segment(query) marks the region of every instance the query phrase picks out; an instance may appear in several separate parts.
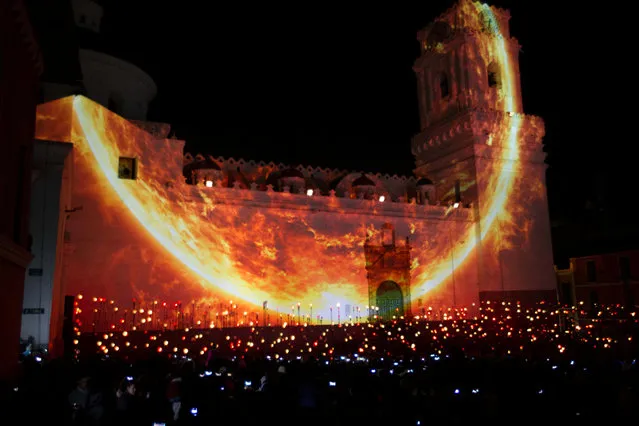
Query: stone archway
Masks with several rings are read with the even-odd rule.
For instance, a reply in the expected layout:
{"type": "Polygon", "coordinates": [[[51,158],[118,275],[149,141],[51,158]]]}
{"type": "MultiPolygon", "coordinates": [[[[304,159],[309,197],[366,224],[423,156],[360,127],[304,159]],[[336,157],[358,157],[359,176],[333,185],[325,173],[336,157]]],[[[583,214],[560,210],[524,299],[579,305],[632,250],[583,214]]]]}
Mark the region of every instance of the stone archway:
{"type": "Polygon", "coordinates": [[[379,307],[378,315],[384,320],[391,320],[393,316],[398,317],[404,315],[404,305],[403,300],[404,298],[400,286],[394,281],[387,280],[380,284],[376,291],[376,306],[379,307]]]}

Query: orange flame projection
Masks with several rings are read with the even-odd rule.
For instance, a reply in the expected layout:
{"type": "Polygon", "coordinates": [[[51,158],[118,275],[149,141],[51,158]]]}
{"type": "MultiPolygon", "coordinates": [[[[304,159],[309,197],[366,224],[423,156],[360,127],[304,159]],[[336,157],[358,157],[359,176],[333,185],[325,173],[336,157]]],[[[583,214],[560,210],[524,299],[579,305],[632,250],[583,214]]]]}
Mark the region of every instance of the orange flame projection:
{"type": "MultiPolygon", "coordinates": [[[[477,248],[483,241],[502,238],[510,232],[506,224],[517,224],[511,216],[526,200],[513,188],[520,183],[520,132],[522,115],[505,113],[493,129],[488,145],[499,146],[503,158],[478,172],[477,183],[483,185],[482,201],[476,214],[467,209],[362,200],[186,185],[182,176],[182,141],[159,139],[85,98],[77,95],[42,105],[38,109],[37,138],[74,143],[74,203],[85,206],[66,223],[76,250],[68,257],[65,275],[69,291],[123,298],[128,293],[151,301],[166,293],[184,299],[242,300],[259,307],[266,300],[270,308],[284,312],[297,303],[313,304],[314,312],[328,318],[330,308],[338,303],[365,306],[369,304],[363,247],[367,234],[377,238],[377,230],[386,222],[393,223],[399,237],[410,235],[412,251],[411,290],[413,302],[422,298],[432,302],[440,287],[451,305],[450,288],[454,294],[453,304],[469,304],[477,299],[477,248]],[[138,158],[137,180],[118,178],[119,157],[138,158]]],[[[500,65],[503,95],[491,106],[498,111],[518,111],[517,78],[506,42],[497,29],[495,36],[485,38],[478,54],[500,65]]],[[[459,9],[465,21],[481,25],[479,14],[493,16],[490,7],[467,1],[459,9]]],[[[525,197],[543,197],[543,185],[534,192],[525,191],[525,197]]]]}

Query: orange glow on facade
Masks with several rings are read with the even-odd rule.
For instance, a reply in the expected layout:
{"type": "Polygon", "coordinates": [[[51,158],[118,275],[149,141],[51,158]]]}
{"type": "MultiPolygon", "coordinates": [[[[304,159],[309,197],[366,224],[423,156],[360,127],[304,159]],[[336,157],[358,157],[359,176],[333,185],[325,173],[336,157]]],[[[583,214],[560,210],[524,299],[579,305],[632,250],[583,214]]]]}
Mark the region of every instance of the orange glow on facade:
{"type": "MultiPolygon", "coordinates": [[[[183,174],[183,141],[156,136],[79,95],[41,105],[38,110],[36,138],[73,144],[73,203],[84,208],[67,219],[65,230],[69,236],[65,253],[63,281],[67,293],[103,296],[121,301],[135,299],[148,305],[154,300],[184,300],[185,311],[200,306],[225,306],[230,301],[288,315],[291,305],[294,317],[321,315],[324,319],[355,316],[355,311],[379,307],[379,300],[390,303],[383,312],[415,313],[429,306],[470,306],[479,300],[481,292],[545,291],[554,288],[554,282],[544,283],[546,276],[553,277],[543,174],[531,177],[531,158],[541,154],[542,121],[521,113],[518,67],[503,11],[465,0],[440,17],[454,32],[457,25],[469,34],[464,47],[466,84],[485,72],[485,63],[499,78],[499,93],[482,92],[478,86],[465,90],[451,74],[451,100],[422,99],[427,90],[420,90],[423,132],[412,141],[419,176],[431,175],[429,153],[464,133],[483,136],[472,144],[474,161],[470,169],[451,159],[446,177],[435,172],[438,204],[403,201],[384,190],[369,198],[341,196],[308,187],[296,193],[268,188],[221,185],[209,177],[195,185],[186,184],[183,174]],[[469,115],[440,137],[424,137],[453,103],[469,115]],[[396,299],[379,296],[383,288],[401,295],[396,299]],[[548,274],[538,269],[548,261],[548,274]],[[543,238],[529,238],[536,229],[543,238]],[[527,275],[539,273],[541,278],[527,279],[527,275]],[[453,185],[453,175],[464,182],[453,185]],[[459,191],[464,199],[451,199],[459,191]]],[[[434,57],[446,58],[453,41],[446,39],[431,46],[425,40],[416,71],[429,68],[434,57]]],[[[258,178],[247,175],[250,184],[258,178]]],[[[458,50],[450,57],[461,58],[458,50]]]]}

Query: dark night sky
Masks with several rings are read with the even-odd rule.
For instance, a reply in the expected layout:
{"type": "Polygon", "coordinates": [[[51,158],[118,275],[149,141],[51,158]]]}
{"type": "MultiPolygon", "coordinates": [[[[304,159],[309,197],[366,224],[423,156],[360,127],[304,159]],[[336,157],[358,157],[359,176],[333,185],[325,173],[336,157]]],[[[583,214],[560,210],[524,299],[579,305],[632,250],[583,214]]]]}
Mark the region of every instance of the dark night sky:
{"type": "MultiPolygon", "coordinates": [[[[409,146],[411,136],[418,131],[416,89],[412,65],[418,54],[416,31],[425,26],[451,2],[447,1],[424,1],[416,6],[367,8],[333,7],[325,3],[306,3],[298,8],[273,5],[201,8],[189,1],[159,5],[155,2],[137,1],[138,7],[131,9],[129,2],[105,3],[103,34],[113,52],[141,66],[156,80],[160,91],[149,118],[172,123],[179,137],[187,140],[189,150],[228,156],[390,172],[410,173],[413,164],[409,146]]],[[[597,80],[584,46],[574,44],[578,16],[561,11],[550,14],[544,4],[552,1],[494,1],[512,10],[512,31],[524,47],[521,55],[525,110],[547,120],[549,149],[559,157],[572,155],[574,147],[597,135],[598,129],[584,129],[581,114],[592,108],[591,90],[584,91],[580,81],[597,80]]]]}
{"type": "MultiPolygon", "coordinates": [[[[133,9],[130,2],[104,1],[103,35],[112,51],[144,68],[156,81],[160,91],[148,118],[172,123],[179,137],[187,140],[189,150],[228,156],[387,172],[410,173],[413,164],[409,146],[411,136],[418,131],[416,90],[412,64],[419,54],[415,34],[448,6],[450,1],[423,1],[411,6],[357,7],[332,6],[327,3],[300,3],[299,7],[276,6],[269,2],[257,7],[246,4],[202,7],[200,1],[158,2],[137,0],[133,9]]],[[[593,21],[605,23],[605,11],[584,6],[558,10],[556,1],[544,0],[492,1],[512,11],[512,34],[520,40],[525,112],[542,116],[547,121],[547,141],[551,165],[556,165],[567,178],[601,158],[582,148],[612,136],[605,117],[613,114],[602,102],[601,84],[606,83],[593,51],[602,48],[583,37],[593,33],[593,21]]]]}
{"type": "MultiPolygon", "coordinates": [[[[413,166],[409,140],[418,130],[416,85],[412,65],[420,52],[415,33],[454,2],[447,0],[426,0],[399,7],[389,2],[357,7],[318,2],[301,2],[294,6],[267,3],[179,1],[173,2],[103,0],[102,47],[109,52],[137,64],[154,78],[160,91],[150,110],[149,120],[171,123],[178,137],[187,141],[187,151],[240,158],[403,174],[410,174],[413,166]]],[[[631,58],[622,46],[634,27],[623,22],[624,11],[614,4],[591,6],[579,1],[523,0],[497,0],[490,3],[512,10],[511,31],[523,47],[520,57],[525,112],[542,116],[547,125],[546,149],[549,154],[548,186],[553,220],[578,216],[586,199],[594,199],[597,183],[603,183],[605,203],[620,206],[635,167],[623,104],[629,103],[633,69],[626,64],[631,58]]],[[[615,221],[633,210],[615,209],[615,221]]]]}

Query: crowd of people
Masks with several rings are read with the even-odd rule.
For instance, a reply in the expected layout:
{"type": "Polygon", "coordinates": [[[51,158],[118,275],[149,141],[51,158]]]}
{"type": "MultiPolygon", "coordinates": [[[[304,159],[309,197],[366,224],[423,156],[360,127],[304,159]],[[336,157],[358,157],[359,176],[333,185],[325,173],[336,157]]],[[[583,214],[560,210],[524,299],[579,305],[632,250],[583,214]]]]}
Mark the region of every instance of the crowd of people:
{"type": "Polygon", "coordinates": [[[253,424],[263,422],[348,425],[394,424],[398,425],[461,424],[470,422],[552,424],[567,421],[608,421],[637,418],[639,403],[637,353],[638,325],[633,313],[615,314],[615,308],[603,309],[608,319],[578,320],[573,313],[545,308],[526,310],[517,306],[493,308],[485,305],[480,318],[434,321],[412,318],[383,323],[176,331],[81,335],[73,358],[51,360],[30,356],[24,359],[24,380],[9,391],[11,404],[7,409],[22,416],[21,424],[63,423],[85,425],[253,424]]]}

